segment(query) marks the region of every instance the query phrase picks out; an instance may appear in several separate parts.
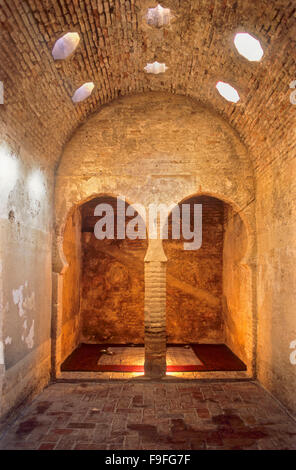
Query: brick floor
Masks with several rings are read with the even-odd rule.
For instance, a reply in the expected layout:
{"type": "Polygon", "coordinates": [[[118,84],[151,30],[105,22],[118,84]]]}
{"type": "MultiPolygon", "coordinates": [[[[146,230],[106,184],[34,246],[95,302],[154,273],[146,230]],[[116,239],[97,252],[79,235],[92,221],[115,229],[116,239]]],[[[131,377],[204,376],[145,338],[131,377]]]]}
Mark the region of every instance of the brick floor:
{"type": "Polygon", "coordinates": [[[45,450],[62,449],[147,449],[151,450],[198,449],[296,449],[296,424],[270,396],[254,382],[213,382],[167,383],[153,382],[119,382],[99,383],[84,382],[74,383],[55,383],[46,388],[31,405],[27,407],[14,423],[6,428],[0,439],[0,449],[41,449],[45,450]]]}

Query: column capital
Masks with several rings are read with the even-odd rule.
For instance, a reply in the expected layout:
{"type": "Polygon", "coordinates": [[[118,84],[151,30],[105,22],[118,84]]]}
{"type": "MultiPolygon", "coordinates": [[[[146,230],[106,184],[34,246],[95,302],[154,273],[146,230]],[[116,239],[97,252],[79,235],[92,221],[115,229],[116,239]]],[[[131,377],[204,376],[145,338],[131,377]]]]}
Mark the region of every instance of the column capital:
{"type": "Polygon", "coordinates": [[[148,249],[147,250],[144,261],[147,262],[167,262],[167,258],[164,251],[162,241],[161,239],[149,239],[148,249]]]}

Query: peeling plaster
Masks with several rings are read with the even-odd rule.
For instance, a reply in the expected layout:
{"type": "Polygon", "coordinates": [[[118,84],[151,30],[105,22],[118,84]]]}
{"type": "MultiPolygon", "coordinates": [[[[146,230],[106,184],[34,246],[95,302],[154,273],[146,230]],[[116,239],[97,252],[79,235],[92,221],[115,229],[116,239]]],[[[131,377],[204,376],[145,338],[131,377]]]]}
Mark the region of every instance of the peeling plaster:
{"type": "MultiPolygon", "coordinates": [[[[29,331],[27,335],[26,335],[28,328],[28,320],[26,315],[26,311],[33,311],[35,308],[35,292],[31,292],[31,294],[24,296],[24,288],[28,288],[28,281],[26,281],[24,285],[21,285],[18,289],[14,289],[12,292],[14,304],[18,306],[18,312],[20,317],[24,317],[22,336],[21,334],[21,340],[26,343],[29,349],[32,349],[34,345],[34,328],[35,320],[33,320],[32,324],[29,331]]],[[[7,343],[5,339],[5,344],[11,344],[11,341],[7,343]]]]}
{"type": "Polygon", "coordinates": [[[4,363],[4,345],[2,341],[0,341],[0,365],[3,365],[4,363]]]}
{"type": "Polygon", "coordinates": [[[0,250],[0,415],[14,403],[23,396],[22,385],[19,379],[19,373],[13,370],[22,370],[22,377],[32,373],[28,362],[31,351],[36,347],[36,354],[41,358],[42,366],[34,368],[33,375],[34,381],[42,377],[44,364],[43,359],[45,349],[48,356],[48,346],[43,346],[50,336],[50,236],[52,212],[52,197],[53,173],[49,168],[40,167],[35,155],[28,151],[25,145],[16,146],[14,141],[13,148],[0,139],[0,250]],[[9,390],[15,390],[12,395],[9,390]],[[40,351],[37,349],[42,344],[40,351]]]}
{"type": "Polygon", "coordinates": [[[24,308],[29,310],[33,310],[35,307],[35,292],[32,292],[31,295],[30,295],[24,299],[23,304],[24,308]]]}
{"type": "Polygon", "coordinates": [[[7,218],[7,213],[6,202],[8,199],[10,192],[15,188],[17,181],[19,177],[20,170],[19,165],[19,161],[6,142],[0,142],[0,185],[1,189],[0,210],[0,218],[7,218]]]}
{"type": "Polygon", "coordinates": [[[35,320],[33,320],[28,336],[25,339],[25,341],[29,349],[32,349],[34,345],[34,326],[35,320]]]}
{"type": "Polygon", "coordinates": [[[25,313],[23,306],[23,292],[24,286],[21,285],[19,288],[12,291],[13,300],[15,305],[18,305],[19,312],[19,316],[22,317],[25,313]]]}

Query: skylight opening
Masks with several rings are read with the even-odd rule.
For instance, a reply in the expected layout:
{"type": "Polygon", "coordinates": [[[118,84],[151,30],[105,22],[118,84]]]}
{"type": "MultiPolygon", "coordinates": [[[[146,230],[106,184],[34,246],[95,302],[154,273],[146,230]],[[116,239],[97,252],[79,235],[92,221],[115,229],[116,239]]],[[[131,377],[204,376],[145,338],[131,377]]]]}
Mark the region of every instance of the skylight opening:
{"type": "Polygon", "coordinates": [[[221,96],[225,98],[228,101],[235,103],[237,103],[240,99],[239,95],[235,88],[234,88],[230,85],[227,83],[219,81],[216,85],[216,87],[221,96]]]}
{"type": "Polygon", "coordinates": [[[72,98],[73,103],[77,103],[85,100],[91,96],[89,95],[91,95],[95,85],[94,84],[93,82],[89,82],[84,84],[76,90],[72,98]]]}
{"type": "Polygon", "coordinates": [[[237,33],[235,37],[234,42],[236,48],[241,55],[250,61],[260,61],[264,53],[262,48],[260,42],[248,33],[237,33]]]}
{"type": "Polygon", "coordinates": [[[169,68],[164,64],[166,63],[160,63],[156,61],[153,63],[147,63],[147,64],[144,68],[144,69],[147,73],[158,74],[163,73],[169,68]]]}
{"type": "Polygon", "coordinates": [[[78,33],[68,33],[64,35],[64,36],[57,40],[53,48],[52,53],[54,60],[63,60],[70,56],[76,49],[77,48],[80,41],[80,37],[78,33]]]}
{"type": "Polygon", "coordinates": [[[169,25],[172,17],[171,12],[169,8],[164,8],[159,4],[154,8],[149,8],[146,16],[147,22],[148,25],[153,26],[160,28],[164,26],[169,25]]]}

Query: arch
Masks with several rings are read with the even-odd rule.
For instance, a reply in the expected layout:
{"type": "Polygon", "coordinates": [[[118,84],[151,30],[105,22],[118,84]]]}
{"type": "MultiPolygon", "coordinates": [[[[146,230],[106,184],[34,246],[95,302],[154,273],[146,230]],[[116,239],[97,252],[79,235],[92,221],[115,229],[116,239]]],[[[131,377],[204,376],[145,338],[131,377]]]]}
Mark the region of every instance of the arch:
{"type": "Polygon", "coordinates": [[[224,194],[225,193],[210,191],[212,192],[197,191],[199,192],[189,194],[185,196],[176,204],[179,205],[194,197],[205,196],[215,198],[222,201],[232,207],[235,212],[240,216],[244,224],[247,234],[247,245],[244,254],[241,259],[241,264],[252,264],[252,260],[254,255],[254,223],[253,214],[251,214],[246,210],[249,205],[242,207],[235,201],[230,197],[224,194]]]}
{"type": "MultiPolygon", "coordinates": [[[[59,230],[57,240],[59,253],[62,266],[59,272],[54,274],[54,281],[56,285],[53,290],[54,300],[57,307],[53,327],[54,336],[53,347],[54,366],[55,374],[59,374],[61,362],[74,350],[81,335],[81,326],[84,320],[83,314],[86,310],[81,302],[80,291],[79,294],[79,311],[75,311],[75,295],[75,289],[68,292],[69,287],[73,281],[73,272],[69,273],[69,264],[73,267],[73,262],[69,260],[68,256],[72,256],[72,253],[67,255],[65,251],[65,238],[72,235],[73,227],[69,227],[69,223],[78,213],[82,215],[79,223],[83,222],[83,210],[93,201],[96,205],[100,201],[107,201],[116,205],[118,199],[124,200],[125,206],[125,212],[128,207],[134,207],[123,197],[115,196],[111,194],[104,194],[100,193],[90,195],[79,200],[70,209],[65,211],[59,230]],[[65,333],[64,320],[64,315],[69,309],[74,311],[75,315],[75,326],[71,324],[65,333]],[[70,277],[70,282],[68,279],[68,273],[70,277]],[[68,344],[65,344],[66,337],[68,344]],[[70,308],[68,305],[70,298],[70,308]],[[67,334],[71,330],[72,334],[67,334]]],[[[144,259],[147,249],[147,236],[143,243],[144,249],[142,254],[143,262],[143,286],[144,284],[144,259]]],[[[81,290],[83,287],[84,275],[80,278],[81,290]]],[[[83,228],[80,223],[79,230],[81,234],[84,232],[83,228]]],[[[126,267],[129,271],[135,267],[131,265],[126,267]]],[[[140,284],[139,277],[134,277],[137,281],[137,285],[140,284]]],[[[144,302],[143,304],[143,323],[144,321],[144,302]]],[[[127,216],[127,220],[133,218],[133,216],[127,216]]],[[[98,243],[104,243],[104,241],[97,240],[98,243]]],[[[137,254],[139,254],[139,245],[137,248],[137,254]]],[[[129,342],[135,342],[133,337],[129,342]]],[[[74,271],[80,269],[75,266],[74,271]]],[[[73,231],[77,230],[77,226],[75,226],[73,231]]],[[[131,295],[129,289],[125,290],[131,295]]],[[[118,323],[122,328],[122,322],[118,323]]],[[[135,215],[138,214],[135,208],[135,215]]],[[[83,245],[83,240],[80,244],[83,245]]],[[[139,313],[142,310],[138,309],[139,313]]],[[[86,339],[84,334],[83,339],[86,339]]],[[[129,280],[131,275],[129,273],[129,280]]]]}
{"type": "MultiPolygon", "coordinates": [[[[89,201],[99,198],[104,197],[108,197],[116,199],[124,197],[127,204],[133,207],[133,204],[126,200],[125,196],[123,195],[108,193],[93,193],[90,195],[79,198],[72,204],[72,206],[64,211],[60,220],[59,223],[56,223],[56,230],[54,240],[55,250],[54,248],[53,268],[53,272],[59,274],[63,274],[67,268],[68,264],[65,256],[63,250],[63,239],[66,223],[69,217],[80,207],[81,207],[89,201]]],[[[146,227],[145,220],[144,222],[146,227]]]]}
{"type": "MultiPolygon", "coordinates": [[[[243,261],[247,270],[250,266],[254,286],[256,263],[255,213],[254,202],[255,189],[253,168],[247,150],[237,134],[223,118],[191,98],[182,96],[154,92],[122,97],[102,107],[100,111],[90,116],[84,124],[78,128],[64,149],[56,174],[55,202],[56,218],[56,230],[53,269],[58,280],[66,265],[62,249],[62,234],[67,214],[76,206],[96,196],[103,195],[125,195],[126,199],[132,203],[140,203],[147,209],[150,203],[170,205],[174,201],[181,201],[192,195],[203,194],[219,198],[232,206],[244,220],[248,233],[248,246],[243,261]]],[[[254,287],[252,307],[254,310],[256,291],[254,287]]],[[[56,304],[54,308],[54,316],[60,305],[56,304]]],[[[256,314],[252,309],[252,319],[256,314]]],[[[255,332],[255,322],[252,327],[255,332]]]]}
{"type": "MultiPolygon", "coordinates": [[[[190,336],[192,332],[191,325],[186,338],[186,324],[184,314],[186,310],[186,297],[188,297],[188,307],[190,311],[191,299],[192,294],[198,312],[199,305],[203,305],[205,319],[208,311],[213,310],[206,325],[204,321],[206,335],[212,321],[217,333],[212,336],[215,331],[210,331],[209,339],[201,338],[196,342],[225,342],[227,346],[245,362],[250,376],[254,373],[256,342],[256,332],[254,326],[256,322],[254,298],[256,267],[253,263],[254,232],[252,230],[252,220],[244,208],[240,208],[231,199],[216,193],[198,192],[183,197],[177,205],[194,201],[208,205],[207,197],[214,202],[217,201],[214,213],[218,211],[218,206],[222,202],[223,229],[217,229],[218,234],[213,246],[222,243],[219,258],[221,262],[222,271],[220,273],[220,265],[209,261],[204,265],[204,255],[192,252],[174,255],[174,251],[169,251],[170,241],[163,240],[164,250],[168,259],[167,266],[167,316],[170,311],[175,312],[175,317],[172,328],[169,327],[170,323],[168,315],[167,319],[169,336],[171,331],[177,342],[194,342],[190,336]],[[187,289],[187,285],[183,278],[184,265],[189,261],[200,263],[203,268],[196,267],[199,274],[195,292],[191,285],[191,289],[187,289]],[[221,297],[216,297],[215,288],[213,297],[211,290],[212,283],[207,277],[208,273],[204,273],[204,267],[210,264],[214,267],[213,275],[210,270],[210,275],[217,278],[221,289],[221,297]],[[169,307],[172,297],[170,292],[173,288],[182,294],[182,314],[178,321],[179,306],[169,307]],[[182,323],[181,333],[182,338],[178,336],[178,322],[182,323]],[[240,290],[239,285],[244,285],[243,293],[240,290]],[[208,283],[209,287],[205,291],[203,286],[208,283]],[[238,247],[236,243],[243,244],[238,247]]],[[[206,255],[212,259],[218,255],[207,251],[206,255]]],[[[172,210],[168,217],[168,224],[170,228],[172,210]]],[[[206,232],[215,227],[207,225],[206,232]]],[[[174,240],[171,250],[174,250],[173,245],[179,242],[174,240]]],[[[209,251],[209,243],[207,239],[206,244],[209,251]]],[[[170,336],[169,341],[174,342],[170,336]]],[[[203,221],[207,218],[203,215],[203,221]]]]}

